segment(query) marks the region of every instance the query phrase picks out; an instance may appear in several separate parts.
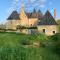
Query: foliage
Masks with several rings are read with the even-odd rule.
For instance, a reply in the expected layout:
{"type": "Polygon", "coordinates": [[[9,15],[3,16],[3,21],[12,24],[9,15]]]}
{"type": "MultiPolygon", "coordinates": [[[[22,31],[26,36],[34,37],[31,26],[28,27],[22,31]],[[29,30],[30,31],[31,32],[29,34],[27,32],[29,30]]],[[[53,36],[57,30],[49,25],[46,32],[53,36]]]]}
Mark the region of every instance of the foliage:
{"type": "Polygon", "coordinates": [[[60,55],[60,34],[56,34],[52,36],[48,39],[51,40],[49,42],[51,43],[50,46],[52,50],[56,53],[60,55]]]}
{"type": "Polygon", "coordinates": [[[57,23],[60,25],[60,19],[56,21],[58,22],[57,23]]]}
{"type": "Polygon", "coordinates": [[[60,20],[57,20],[59,31],[60,34],[60,20]]]}
{"type": "Polygon", "coordinates": [[[30,27],[22,26],[18,25],[17,28],[18,29],[37,29],[37,27],[30,27]]]}
{"type": "Polygon", "coordinates": [[[60,34],[60,25],[58,25],[59,31],[60,34]]]}
{"type": "Polygon", "coordinates": [[[27,29],[25,28],[27,27],[23,26],[18,25],[17,28],[18,29],[27,29]]]}
{"type": "Polygon", "coordinates": [[[46,42],[44,41],[48,40],[48,37],[44,34],[41,33],[37,35],[37,39],[41,42],[46,42]]]}
{"type": "Polygon", "coordinates": [[[31,44],[29,40],[22,40],[21,39],[20,44],[25,45],[30,45],[31,44]]]}

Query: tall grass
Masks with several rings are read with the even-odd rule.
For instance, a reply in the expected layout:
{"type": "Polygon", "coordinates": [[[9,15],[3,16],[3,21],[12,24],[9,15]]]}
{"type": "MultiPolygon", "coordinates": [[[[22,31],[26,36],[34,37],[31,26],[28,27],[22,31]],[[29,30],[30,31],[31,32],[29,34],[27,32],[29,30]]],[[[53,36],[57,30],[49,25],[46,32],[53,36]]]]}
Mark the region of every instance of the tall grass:
{"type": "Polygon", "coordinates": [[[4,48],[0,48],[0,60],[60,60],[60,58],[55,54],[51,53],[51,51],[47,49],[43,48],[31,48],[17,47],[12,47],[14,48],[8,47],[2,47],[4,48]]]}

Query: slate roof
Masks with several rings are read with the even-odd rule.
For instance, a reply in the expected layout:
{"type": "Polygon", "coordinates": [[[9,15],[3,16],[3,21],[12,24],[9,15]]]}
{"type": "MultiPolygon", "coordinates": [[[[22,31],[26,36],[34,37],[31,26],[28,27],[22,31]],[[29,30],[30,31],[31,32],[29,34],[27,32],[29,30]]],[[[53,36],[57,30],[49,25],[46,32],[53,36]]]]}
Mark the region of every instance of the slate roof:
{"type": "MultiPolygon", "coordinates": [[[[52,15],[51,15],[49,11],[46,12],[44,16],[43,15],[40,10],[39,10],[37,13],[35,9],[32,13],[26,13],[27,17],[30,18],[37,18],[41,21],[38,22],[38,25],[57,25],[57,24],[55,20],[52,15]]],[[[9,17],[8,16],[7,20],[20,20],[19,15],[17,11],[13,11],[9,17]]]]}
{"type": "Polygon", "coordinates": [[[7,20],[20,20],[19,15],[17,11],[13,11],[9,17],[8,16],[7,20]]]}
{"type": "MultiPolygon", "coordinates": [[[[36,18],[41,19],[42,18],[42,14],[40,10],[38,11],[37,12],[34,8],[33,12],[30,13],[29,11],[29,13],[25,12],[28,18],[36,18]]],[[[8,16],[7,20],[20,20],[19,15],[17,11],[13,11],[9,17],[8,16]]]]}
{"type": "Polygon", "coordinates": [[[37,12],[34,8],[33,12],[29,13],[26,13],[27,17],[30,18],[36,18],[41,19],[43,15],[40,10],[38,11],[37,12]]]}
{"type": "Polygon", "coordinates": [[[39,11],[35,11],[35,9],[32,14],[33,19],[34,18],[38,18],[42,16],[42,14],[40,10],[39,11]]]}
{"type": "Polygon", "coordinates": [[[52,15],[51,15],[49,11],[47,11],[43,17],[41,21],[40,19],[40,23],[39,21],[38,25],[57,25],[56,21],[55,20],[52,15]]]}
{"type": "Polygon", "coordinates": [[[31,17],[32,13],[27,13],[26,11],[26,14],[28,18],[33,18],[31,17]]]}

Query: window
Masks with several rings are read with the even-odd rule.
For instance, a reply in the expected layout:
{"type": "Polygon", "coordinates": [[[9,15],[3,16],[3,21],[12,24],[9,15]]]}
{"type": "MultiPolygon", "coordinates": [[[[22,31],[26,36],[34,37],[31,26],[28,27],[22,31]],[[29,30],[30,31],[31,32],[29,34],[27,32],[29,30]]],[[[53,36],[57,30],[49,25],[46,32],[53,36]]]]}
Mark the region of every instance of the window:
{"type": "Polygon", "coordinates": [[[55,34],[55,31],[52,32],[55,34]]]}
{"type": "Polygon", "coordinates": [[[31,25],[32,27],[32,24],[31,25]]]}
{"type": "Polygon", "coordinates": [[[45,29],[43,29],[43,33],[45,33],[45,29]]]}

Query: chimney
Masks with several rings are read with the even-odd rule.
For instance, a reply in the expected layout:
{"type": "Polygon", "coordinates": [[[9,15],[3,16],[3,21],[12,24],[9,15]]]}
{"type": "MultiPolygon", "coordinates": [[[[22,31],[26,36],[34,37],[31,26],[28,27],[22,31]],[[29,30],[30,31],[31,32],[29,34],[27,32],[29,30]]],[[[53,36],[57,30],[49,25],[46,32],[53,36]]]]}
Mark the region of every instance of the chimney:
{"type": "Polygon", "coordinates": [[[56,7],[54,10],[54,19],[56,19],[56,7]]]}

